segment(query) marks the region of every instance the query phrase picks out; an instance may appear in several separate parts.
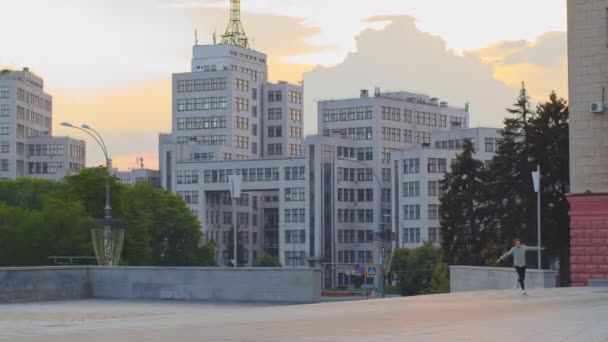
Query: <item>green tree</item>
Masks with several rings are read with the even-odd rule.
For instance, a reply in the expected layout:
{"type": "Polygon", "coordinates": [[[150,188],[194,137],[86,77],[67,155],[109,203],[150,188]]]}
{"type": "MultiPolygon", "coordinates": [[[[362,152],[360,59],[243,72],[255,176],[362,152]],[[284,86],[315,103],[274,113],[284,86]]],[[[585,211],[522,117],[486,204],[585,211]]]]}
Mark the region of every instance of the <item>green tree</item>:
{"type": "Polygon", "coordinates": [[[397,286],[401,295],[404,296],[417,295],[427,293],[431,287],[431,281],[433,277],[433,272],[444,256],[440,247],[433,246],[431,242],[425,242],[422,246],[411,250],[403,249],[396,249],[393,253],[393,260],[391,264],[391,270],[397,277],[397,286]]]}
{"type": "Polygon", "coordinates": [[[452,165],[451,172],[447,173],[441,184],[443,191],[443,195],[440,199],[441,204],[440,211],[440,217],[442,237],[442,245],[446,260],[451,264],[476,265],[482,265],[482,251],[491,239],[490,233],[484,221],[484,212],[487,206],[484,196],[486,185],[487,173],[483,163],[473,157],[474,150],[471,141],[465,139],[463,152],[457,156],[456,160],[452,165]]]}
{"type": "MultiPolygon", "coordinates": [[[[65,183],[67,187],[67,195],[70,200],[77,200],[81,202],[89,215],[94,218],[101,218],[105,217],[104,211],[106,200],[106,192],[105,188],[108,175],[108,170],[104,167],[97,167],[95,168],[87,168],[76,174],[65,178],[65,183]]],[[[116,177],[112,176],[110,184],[110,204],[112,208],[112,217],[117,218],[122,218],[121,203],[122,193],[125,187],[116,177]]]]}
{"type": "Polygon", "coordinates": [[[430,283],[428,289],[424,292],[430,294],[448,293],[450,292],[449,271],[448,265],[440,261],[435,267],[432,274],[430,283]]]}
{"type": "Polygon", "coordinates": [[[264,253],[263,257],[257,260],[255,264],[255,267],[279,267],[281,266],[280,262],[278,258],[267,253],[264,253]]]}

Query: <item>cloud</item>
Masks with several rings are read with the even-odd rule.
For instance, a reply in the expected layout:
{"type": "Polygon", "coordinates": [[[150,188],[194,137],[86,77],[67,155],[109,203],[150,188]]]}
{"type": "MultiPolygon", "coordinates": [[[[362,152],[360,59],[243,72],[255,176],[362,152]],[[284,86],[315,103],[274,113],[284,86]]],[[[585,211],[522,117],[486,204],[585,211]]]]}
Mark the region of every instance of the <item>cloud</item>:
{"type": "Polygon", "coordinates": [[[383,20],[392,21],[382,30],[365,30],[357,38],[357,51],[348,55],[344,62],[332,67],[318,67],[304,76],[306,107],[306,132],[316,132],[316,107],[315,100],[358,95],[359,89],[370,89],[377,85],[385,90],[404,90],[420,92],[438,97],[460,107],[470,100],[472,113],[472,124],[500,126],[505,113],[504,108],[510,105],[517,95],[517,88],[510,87],[494,78],[492,66],[484,63],[481,58],[472,54],[461,56],[447,49],[445,41],[437,36],[422,32],[416,26],[415,19],[408,16],[370,18],[374,21],[383,20]]]}
{"type": "Polygon", "coordinates": [[[493,66],[495,78],[511,86],[518,86],[523,80],[532,97],[539,99],[545,99],[551,90],[555,90],[560,96],[567,97],[567,36],[565,32],[548,32],[536,38],[535,42],[525,41],[502,41],[482,49],[470,51],[465,53],[477,56],[493,66]]]}

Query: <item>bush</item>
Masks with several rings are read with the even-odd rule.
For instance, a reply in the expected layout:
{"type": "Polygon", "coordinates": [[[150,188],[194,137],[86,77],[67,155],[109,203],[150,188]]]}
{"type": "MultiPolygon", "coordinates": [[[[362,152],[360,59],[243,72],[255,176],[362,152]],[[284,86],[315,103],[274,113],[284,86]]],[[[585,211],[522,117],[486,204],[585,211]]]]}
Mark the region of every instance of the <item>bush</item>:
{"type": "Polygon", "coordinates": [[[279,267],[281,266],[280,262],[278,258],[266,253],[263,257],[257,260],[255,264],[255,267],[279,267]]]}

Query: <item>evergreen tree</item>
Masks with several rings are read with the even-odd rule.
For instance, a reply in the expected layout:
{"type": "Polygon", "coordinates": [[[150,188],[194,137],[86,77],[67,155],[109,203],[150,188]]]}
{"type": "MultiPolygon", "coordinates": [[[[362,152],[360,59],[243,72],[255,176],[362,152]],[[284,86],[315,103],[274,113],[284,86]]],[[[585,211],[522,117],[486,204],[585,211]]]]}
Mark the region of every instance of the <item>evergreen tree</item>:
{"type": "Polygon", "coordinates": [[[487,229],[487,222],[484,222],[485,196],[484,197],[487,177],[484,164],[480,161],[473,158],[473,146],[471,141],[465,140],[462,153],[458,155],[456,160],[452,165],[451,172],[447,173],[441,184],[444,193],[441,198],[440,217],[442,237],[442,246],[445,257],[449,264],[476,265],[483,265],[482,252],[491,238],[491,231],[487,229]]]}

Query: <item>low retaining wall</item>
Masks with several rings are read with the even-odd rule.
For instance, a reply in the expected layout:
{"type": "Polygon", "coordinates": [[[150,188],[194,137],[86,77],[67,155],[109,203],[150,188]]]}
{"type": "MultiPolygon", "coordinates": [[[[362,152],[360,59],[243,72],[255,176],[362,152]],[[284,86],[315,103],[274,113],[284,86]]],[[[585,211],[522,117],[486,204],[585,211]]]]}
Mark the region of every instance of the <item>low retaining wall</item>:
{"type": "Polygon", "coordinates": [[[88,297],[87,274],[87,269],[80,267],[25,267],[23,268],[0,268],[0,303],[7,302],[22,302],[77,299],[88,297]]]}
{"type": "MultiPolygon", "coordinates": [[[[450,292],[460,292],[486,290],[507,289],[514,289],[517,283],[518,276],[514,268],[500,267],[486,267],[464,266],[450,266],[450,292]]],[[[556,287],[557,281],[557,271],[551,270],[547,270],[527,269],[525,283],[527,288],[551,288],[556,287]]]]}
{"type": "Polygon", "coordinates": [[[165,299],[264,302],[297,303],[312,303],[320,301],[321,271],[314,269],[244,268],[147,267],[42,267],[20,268],[0,268],[0,302],[33,301],[91,298],[124,299],[165,299]]]}

